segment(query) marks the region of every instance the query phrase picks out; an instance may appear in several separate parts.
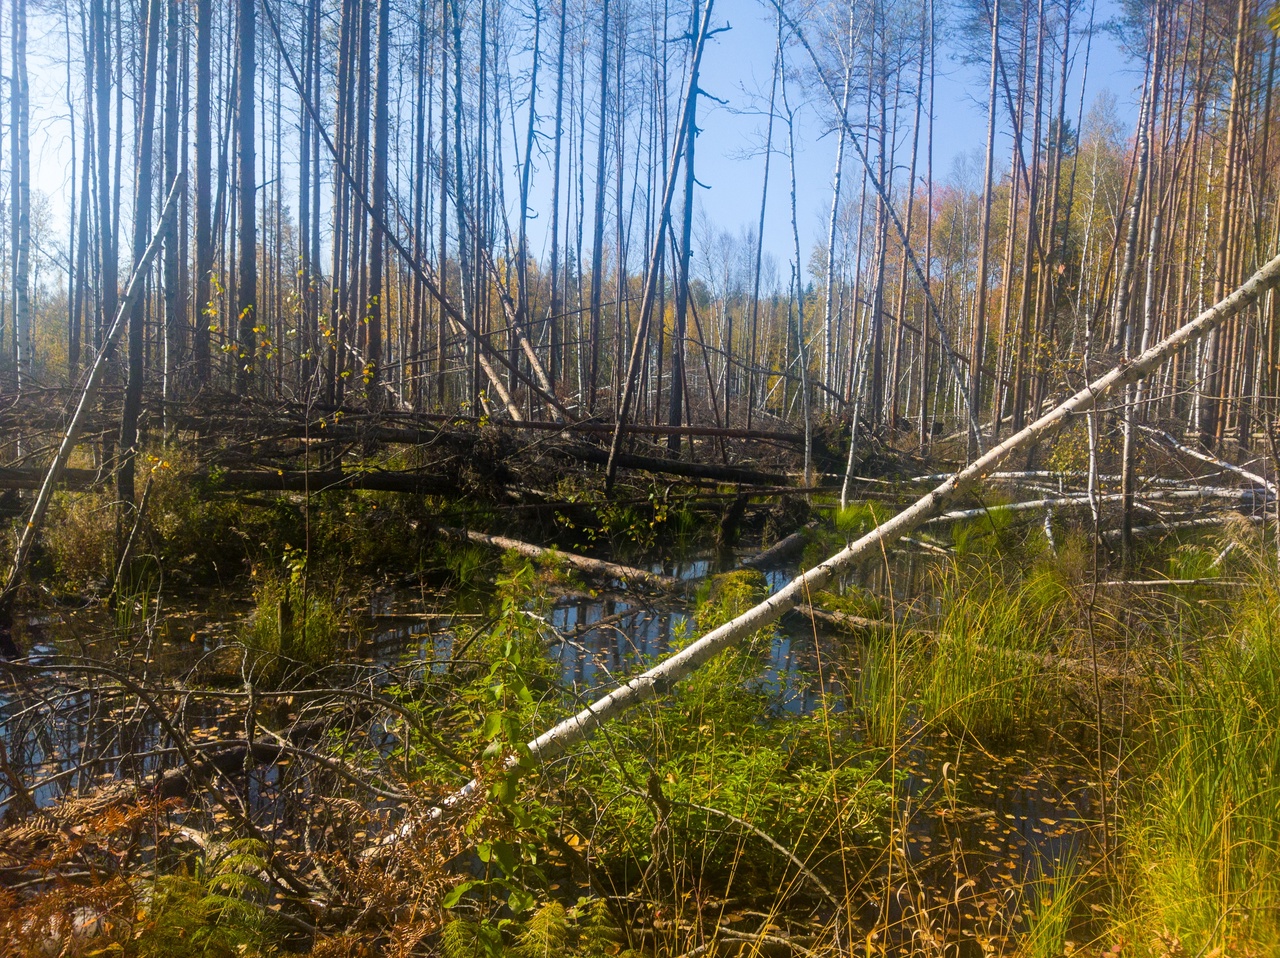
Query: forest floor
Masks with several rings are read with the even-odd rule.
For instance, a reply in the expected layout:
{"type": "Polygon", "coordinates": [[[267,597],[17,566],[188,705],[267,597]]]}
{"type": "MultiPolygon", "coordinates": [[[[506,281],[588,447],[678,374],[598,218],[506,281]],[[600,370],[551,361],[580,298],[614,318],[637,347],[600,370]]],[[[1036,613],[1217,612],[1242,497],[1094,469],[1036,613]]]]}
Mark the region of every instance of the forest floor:
{"type": "MultiPolygon", "coordinates": [[[[839,506],[840,438],[834,425],[817,436],[819,488],[799,489],[797,437],[782,429],[685,435],[686,460],[666,460],[665,437],[637,435],[629,472],[608,496],[598,472],[601,435],[422,417],[276,416],[229,406],[216,439],[177,419],[148,458],[131,562],[117,567],[120,518],[87,455],[56,500],[14,626],[22,657],[0,664],[0,954],[163,955],[987,955],[1268,956],[1280,942],[1280,591],[1273,500],[1266,487],[1152,443],[1141,462],[1135,549],[1126,564],[1119,554],[1116,477],[1102,475],[1095,516],[1073,433],[1041,452],[1041,469],[991,477],[968,505],[932,522],[633,711],[547,762],[533,761],[527,742],[625,680],[756,604],[929,489],[928,475],[953,468],[942,442],[928,461],[890,443],[868,445],[848,504],[839,506]]],[[[30,489],[36,471],[20,459],[0,468],[0,484],[30,489]]]]}

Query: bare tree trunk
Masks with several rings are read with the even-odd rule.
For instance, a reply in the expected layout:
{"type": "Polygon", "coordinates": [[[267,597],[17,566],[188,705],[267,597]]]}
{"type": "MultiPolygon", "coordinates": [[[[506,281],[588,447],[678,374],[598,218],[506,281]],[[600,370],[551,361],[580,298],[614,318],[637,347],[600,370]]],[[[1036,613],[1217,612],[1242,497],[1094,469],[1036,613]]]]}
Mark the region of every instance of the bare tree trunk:
{"type": "MultiPolygon", "coordinates": [[[[1143,110],[1140,114],[1138,136],[1138,171],[1122,273],[1117,286],[1117,325],[1123,337],[1123,354],[1127,359],[1133,351],[1134,338],[1128,331],[1129,279],[1134,267],[1142,199],[1148,187],[1150,143],[1150,126],[1154,125],[1159,88],[1160,50],[1161,35],[1158,16],[1153,10],[1152,19],[1153,37],[1143,110]]],[[[1143,395],[1141,383],[1127,388],[1124,415],[1122,462],[1122,529],[1121,533],[1123,562],[1127,569],[1133,562],[1132,534],[1134,501],[1135,417],[1136,408],[1143,395]]],[[[1139,347],[1144,352],[1151,330],[1151,305],[1148,300],[1139,347]]],[[[1158,210],[1152,221],[1149,257],[1154,256],[1159,219],[1158,210]]],[[[1149,261],[1148,282],[1151,278],[1149,261]]]]}
{"type": "MultiPolygon", "coordinates": [[[[936,71],[936,39],[935,32],[936,16],[933,0],[929,0],[927,20],[928,37],[929,71],[928,143],[926,157],[926,209],[932,211],[933,205],[934,100],[936,71]]],[[[929,316],[926,310],[921,316],[919,429],[919,451],[922,456],[928,454],[932,428],[930,413],[929,316]]],[[[924,258],[927,280],[932,266],[934,217],[930,214],[926,218],[926,232],[924,258]]],[[[983,291],[984,279],[979,276],[978,285],[979,294],[983,291]]],[[[971,364],[976,361],[971,354],[971,364]]]]}
{"type": "Polygon", "coordinates": [[[207,384],[211,375],[210,310],[213,266],[212,205],[212,0],[195,0],[196,21],[195,38],[196,83],[195,166],[194,198],[195,288],[193,352],[195,380],[201,386],[207,384]]]}
{"type": "MultiPolygon", "coordinates": [[[[1248,19],[1252,6],[1247,0],[1238,0],[1230,100],[1216,249],[1214,295],[1219,298],[1227,287],[1230,262],[1229,241],[1236,186],[1242,106],[1245,95],[1244,80],[1248,19]]],[[[1207,357],[1205,382],[1202,388],[1201,420],[1198,424],[1202,443],[1211,449],[1216,446],[1226,416],[1223,399],[1226,380],[1224,357],[1227,350],[1220,331],[1210,338],[1205,347],[1207,357]]]]}
{"type": "MultiPolygon", "coordinates": [[[[301,105],[299,121],[299,252],[297,289],[300,309],[299,336],[299,360],[298,381],[305,394],[309,394],[316,368],[316,358],[319,342],[314,296],[315,280],[313,274],[315,267],[310,255],[310,242],[312,209],[311,198],[311,148],[312,134],[310,113],[301,105]]],[[[306,6],[303,46],[303,90],[299,97],[304,101],[314,98],[313,84],[315,73],[311,66],[317,40],[318,0],[309,0],[306,6]]]]}
{"type": "Polygon", "coordinates": [[[13,341],[13,355],[20,391],[32,372],[33,329],[30,300],[30,249],[31,245],[30,198],[29,87],[27,69],[27,0],[13,0],[12,9],[11,140],[12,291],[13,341]]]}
{"type": "Polygon", "coordinates": [[[525,141],[525,153],[521,170],[520,189],[520,210],[518,220],[517,261],[517,280],[519,289],[513,337],[520,338],[526,336],[531,295],[527,263],[528,253],[527,229],[529,205],[529,189],[536,130],[537,110],[537,84],[541,53],[542,8],[539,1],[533,3],[534,33],[532,56],[532,69],[528,97],[528,119],[525,141]]]}
{"type": "Polygon", "coordinates": [[[385,403],[381,388],[382,343],[384,310],[383,253],[383,234],[379,226],[386,218],[388,151],[389,23],[389,0],[378,0],[377,65],[374,111],[374,136],[372,186],[373,224],[370,231],[369,288],[365,366],[366,400],[372,410],[380,410],[385,403]]]}
{"type": "MultiPolygon", "coordinates": [[[[768,114],[768,119],[765,146],[765,164],[761,192],[760,212],[758,220],[754,261],[751,312],[750,348],[748,360],[747,383],[747,407],[746,428],[751,428],[755,404],[754,379],[758,355],[759,305],[762,262],[770,164],[771,160],[775,99],[781,67],[782,40],[780,32],[776,44],[768,114]]],[[[834,266],[829,262],[829,270],[834,266]]]]}
{"type": "MultiPolygon", "coordinates": [[[[834,308],[836,281],[835,246],[846,141],[846,130],[842,123],[839,131],[835,163],[832,179],[832,196],[828,226],[826,253],[826,290],[823,317],[823,359],[821,373],[823,382],[830,386],[833,354],[835,345],[831,328],[835,317],[834,308]]],[[[849,57],[846,64],[840,108],[842,114],[847,115],[852,80],[853,58],[849,57]]],[[[854,8],[850,5],[849,16],[852,22],[854,8]]]]}
{"type": "Polygon", "coordinates": [[[595,193],[592,259],[591,263],[590,326],[588,346],[590,357],[586,403],[589,411],[594,412],[598,397],[603,277],[606,133],[608,117],[608,66],[610,1],[602,0],[602,14],[600,67],[599,124],[597,136],[597,155],[595,177],[595,193]]]}
{"type": "MultiPolygon", "coordinates": [[[[889,436],[895,435],[904,404],[900,401],[901,386],[905,376],[909,378],[910,370],[903,371],[903,355],[905,343],[908,279],[908,265],[905,255],[902,260],[898,283],[898,299],[895,309],[897,317],[890,405],[889,436]]],[[[921,120],[924,97],[924,75],[926,56],[927,31],[922,21],[917,75],[911,151],[908,167],[906,234],[911,236],[916,206],[915,199],[916,176],[919,150],[921,120]]],[[[922,19],[927,16],[927,9],[922,11],[922,19]]],[[[932,214],[926,210],[926,219],[932,214]]],[[[924,261],[928,269],[928,256],[924,261]]]]}
{"type": "Polygon", "coordinates": [[[803,264],[798,225],[797,182],[796,171],[795,112],[789,101],[785,62],[781,74],[781,90],[783,107],[787,120],[790,181],[790,199],[793,248],[795,259],[793,274],[795,311],[795,328],[804,430],[803,482],[806,488],[812,485],[811,459],[812,445],[811,422],[811,400],[809,384],[809,358],[805,329],[805,299],[802,272],[803,264]]]}
{"type": "MultiPolygon", "coordinates": [[[[159,74],[158,56],[161,25],[161,0],[150,0],[147,13],[145,55],[141,84],[141,114],[138,126],[133,249],[135,262],[141,262],[147,248],[151,216],[152,168],[156,97],[159,74]]],[[[127,379],[121,424],[116,482],[118,503],[117,522],[117,543],[123,545],[128,519],[125,512],[133,506],[138,435],[137,425],[141,406],[144,370],[145,302],[140,296],[130,310],[128,322],[128,356],[127,379]]]]}
{"type": "MultiPolygon", "coordinates": [[[[993,191],[995,122],[1001,0],[995,0],[991,22],[991,61],[988,97],[988,116],[982,214],[975,298],[975,314],[969,371],[971,396],[976,409],[981,413],[983,397],[983,366],[985,362],[987,289],[991,218],[993,191]]],[[[972,459],[978,452],[971,438],[969,446],[969,455],[972,459]]],[[[999,419],[998,407],[993,417],[999,419]]]]}
{"type": "Polygon", "coordinates": [[[66,61],[66,103],[68,114],[71,160],[68,172],[70,191],[68,207],[67,288],[67,357],[68,381],[74,383],[78,376],[79,355],[81,343],[81,315],[83,280],[80,253],[82,249],[77,243],[77,228],[80,224],[78,204],[84,196],[83,188],[78,191],[76,179],[78,160],[82,160],[85,169],[89,167],[89,154],[86,149],[82,157],[77,157],[77,135],[75,103],[73,97],[73,60],[71,42],[71,14],[69,7],[64,10],[64,18],[66,61]]]}
{"type": "MultiPolygon", "coordinates": [[[[448,22],[451,5],[450,0],[444,0],[441,4],[441,48],[439,181],[439,196],[437,213],[439,234],[437,255],[439,259],[438,272],[440,293],[442,298],[448,294],[448,182],[450,154],[449,149],[449,74],[448,61],[450,46],[448,39],[448,22]]],[[[442,408],[446,397],[445,383],[447,336],[448,325],[443,304],[439,310],[436,347],[436,401],[442,408]]]]}
{"type": "Polygon", "coordinates": [[[549,265],[550,277],[550,293],[548,310],[549,376],[554,391],[559,386],[562,374],[562,313],[560,277],[560,249],[561,165],[562,161],[566,23],[567,0],[560,0],[557,64],[555,127],[553,154],[550,239],[551,245],[549,265]]]}
{"type": "MultiPolygon", "coordinates": [[[[685,109],[683,138],[684,150],[684,176],[682,213],[674,324],[671,339],[671,388],[668,423],[673,426],[681,425],[684,417],[685,345],[689,304],[689,273],[691,249],[693,204],[696,181],[695,162],[697,126],[696,117],[699,92],[697,88],[700,50],[695,52],[690,92],[685,109]]],[[[668,448],[674,454],[679,454],[681,438],[674,433],[668,436],[668,448]]],[[[691,23],[698,23],[699,0],[693,0],[691,11],[691,23]]],[[[714,0],[708,0],[709,7],[714,0]]]]}
{"type": "Polygon", "coordinates": [[[235,384],[238,393],[246,394],[250,388],[257,350],[258,294],[257,269],[255,101],[256,61],[256,5],[254,0],[239,0],[238,80],[237,87],[239,260],[237,282],[237,354],[235,384]]]}
{"type": "MultiPolygon", "coordinates": [[[[164,258],[164,329],[163,394],[166,399],[172,397],[174,372],[184,364],[186,346],[181,307],[179,265],[179,231],[174,221],[166,235],[164,258]]],[[[177,178],[179,150],[179,29],[178,0],[166,0],[166,15],[164,139],[164,182],[172,182],[177,178]]]]}

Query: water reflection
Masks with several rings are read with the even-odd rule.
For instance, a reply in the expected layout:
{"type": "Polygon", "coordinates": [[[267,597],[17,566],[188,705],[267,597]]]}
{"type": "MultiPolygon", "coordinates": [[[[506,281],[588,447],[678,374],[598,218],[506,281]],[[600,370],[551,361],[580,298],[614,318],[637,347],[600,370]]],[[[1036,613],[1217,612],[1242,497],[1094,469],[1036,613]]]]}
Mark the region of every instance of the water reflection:
{"type": "MultiPolygon", "coordinates": [[[[1070,860],[1087,862],[1094,854],[1089,832],[1097,816],[1096,791],[1079,770],[1055,761],[1051,752],[994,756],[939,736],[917,735],[895,758],[900,772],[895,843],[926,898],[970,933],[982,922],[1012,930],[1024,900],[1010,892],[1070,860]]],[[[148,780],[178,760],[158,718],[110,682],[63,676],[24,686],[0,685],[0,733],[14,768],[22,772],[42,807],[120,777],[148,780]]],[[[54,655],[87,654],[159,677],[185,678],[204,667],[201,678],[241,687],[232,640],[248,612],[248,601],[230,603],[220,596],[156,614],[149,639],[122,646],[113,622],[99,612],[49,612],[24,622],[21,638],[33,662],[48,662],[54,655]]],[[[687,604],[675,598],[659,600],[615,592],[561,597],[550,609],[542,631],[566,689],[587,700],[696,637],[687,604]]],[[[440,614],[441,597],[387,588],[371,597],[362,657],[345,665],[335,681],[361,677],[374,685],[447,670],[464,641],[491,622],[489,611],[475,607],[440,614]]],[[[760,682],[778,712],[806,714],[825,705],[839,712],[847,709],[855,655],[803,619],[782,622],[771,631],[760,682]]],[[[256,767],[241,778],[252,814],[268,832],[292,827],[312,785],[284,762],[256,767]]],[[[890,606],[928,600],[935,560],[907,552],[846,573],[837,587],[869,591],[890,606]]],[[[243,736],[242,709],[228,710],[226,697],[176,696],[170,721],[196,740],[216,741],[243,736]]],[[[366,721],[366,727],[346,734],[385,755],[398,746],[394,728],[366,721]]],[[[712,559],[703,557],[653,569],[690,580],[712,568],[712,559]]],[[[262,707],[262,725],[282,729],[298,711],[282,702],[262,707]]],[[[766,571],[767,588],[773,593],[790,582],[799,570],[793,565],[766,571]]],[[[872,895],[868,908],[905,921],[900,904],[872,895]]],[[[0,782],[0,807],[11,801],[8,782],[0,782]]]]}

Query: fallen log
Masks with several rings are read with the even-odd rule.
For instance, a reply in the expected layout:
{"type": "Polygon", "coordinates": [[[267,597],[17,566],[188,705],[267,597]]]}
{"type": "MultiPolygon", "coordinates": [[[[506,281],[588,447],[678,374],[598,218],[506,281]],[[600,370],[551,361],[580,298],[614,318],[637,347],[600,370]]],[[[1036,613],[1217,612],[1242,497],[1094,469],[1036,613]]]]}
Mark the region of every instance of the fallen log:
{"type": "Polygon", "coordinates": [[[1128,580],[1107,580],[1096,582],[1097,586],[1103,588],[1123,588],[1127,587],[1140,588],[1186,587],[1197,586],[1238,587],[1246,584],[1246,580],[1226,577],[1206,577],[1202,578],[1172,579],[1128,580]]]}
{"type": "Polygon", "coordinates": [[[198,787],[208,784],[214,774],[232,774],[258,766],[273,765],[292,758],[303,758],[315,762],[369,792],[402,801],[409,796],[381,788],[373,784],[372,777],[326,755],[292,744],[273,734],[270,741],[258,740],[251,741],[237,740],[192,744],[191,749],[201,756],[201,765],[195,769],[182,765],[161,772],[153,787],[155,795],[160,798],[185,797],[198,787]]]}
{"type": "MultiPolygon", "coordinates": [[[[92,469],[64,468],[54,482],[52,487],[80,491],[84,491],[105,488],[109,485],[109,478],[92,469]]],[[[29,490],[39,490],[49,474],[45,471],[32,468],[8,467],[0,467],[0,489],[29,490]]]]}
{"type": "Polygon", "coordinates": [[[797,603],[792,611],[826,626],[857,632],[876,631],[894,628],[894,623],[888,621],[872,619],[841,612],[822,609],[807,603],[797,603]]]}
{"type": "Polygon", "coordinates": [[[1052,437],[1076,417],[1094,408],[1098,402],[1145,377],[1163,363],[1251,305],[1280,282],[1280,256],[1267,263],[1236,291],[1132,360],[1126,360],[917,500],[915,503],[830,558],[794,579],[787,586],[735,619],[715,629],[647,671],[636,676],[528,743],[522,765],[534,766],[547,761],[590,736],[602,723],[661,693],[731,645],[760,630],[828,584],[836,575],[877,554],[883,546],[913,531],[977,486],[995,467],[1013,453],[1052,437]]]}
{"type": "MultiPolygon", "coordinates": [[[[785,474],[760,472],[743,467],[723,466],[623,453],[619,452],[614,458],[615,467],[646,471],[651,473],[671,475],[750,485],[788,486],[793,485],[785,474]]],[[[583,444],[558,447],[556,451],[562,456],[590,463],[608,465],[609,459],[608,452],[604,449],[583,444]]]]}
{"type": "Polygon", "coordinates": [[[543,547],[506,537],[491,535],[472,530],[467,530],[441,526],[438,531],[447,535],[464,537],[473,542],[508,551],[513,551],[530,558],[550,557],[589,574],[631,583],[640,583],[659,590],[675,590],[686,584],[683,580],[633,567],[543,547]]]}
{"type": "Polygon", "coordinates": [[[1176,451],[1238,475],[1263,488],[1273,496],[1280,496],[1280,490],[1275,483],[1258,474],[1213,455],[1187,446],[1168,433],[1151,426],[1139,425],[1139,429],[1154,437],[1176,451]]]}
{"type": "MultiPolygon", "coordinates": [[[[982,517],[990,513],[1033,511],[1048,508],[1084,508],[1090,506],[1090,499],[1086,496],[1057,496],[1015,503],[993,505],[985,507],[950,511],[928,519],[926,524],[938,524],[982,517]]],[[[1260,498],[1253,489],[1233,489],[1225,487],[1203,487],[1150,492],[1138,497],[1145,502],[1216,499],[1237,501],[1241,506],[1255,506],[1260,498]]],[[[1099,503],[1118,502],[1122,500],[1122,494],[1114,493],[1096,497],[1094,501],[1099,503]]]]}
{"type": "Polygon", "coordinates": [[[238,491],[317,492],[338,489],[354,489],[412,494],[456,494],[456,485],[441,477],[415,472],[394,472],[333,469],[312,471],[290,470],[231,470],[203,474],[203,478],[219,490],[238,491]]]}
{"type": "Polygon", "coordinates": [[[811,521],[803,527],[787,536],[772,546],[742,561],[741,565],[747,568],[764,569],[771,568],[802,549],[810,532],[817,528],[817,521],[811,521]]]}
{"type": "MultiPolygon", "coordinates": [[[[1242,520],[1260,525],[1265,519],[1261,516],[1242,516],[1238,513],[1232,513],[1192,519],[1177,520],[1164,523],[1133,527],[1132,534],[1156,533],[1165,534],[1180,530],[1220,527],[1230,519],[1234,521],[1242,520]]],[[[1102,537],[1105,541],[1111,541],[1120,536],[1122,529],[1103,530],[1102,537]]]]}

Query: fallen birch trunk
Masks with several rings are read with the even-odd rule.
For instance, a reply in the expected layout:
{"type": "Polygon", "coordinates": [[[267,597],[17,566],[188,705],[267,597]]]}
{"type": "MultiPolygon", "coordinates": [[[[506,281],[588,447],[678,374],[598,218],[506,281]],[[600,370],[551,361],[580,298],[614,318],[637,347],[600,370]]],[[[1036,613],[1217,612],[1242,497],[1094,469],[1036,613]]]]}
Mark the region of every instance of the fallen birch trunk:
{"type": "MultiPolygon", "coordinates": [[[[1221,526],[1230,519],[1237,521],[1242,519],[1258,525],[1264,521],[1263,516],[1241,516],[1238,512],[1193,519],[1176,520],[1165,523],[1133,527],[1131,531],[1134,535],[1150,533],[1166,534],[1174,531],[1186,529],[1212,528],[1221,526]]],[[[1104,530],[1102,534],[1103,540],[1111,540],[1119,536],[1121,529],[1104,530]]]]}
{"type": "MultiPolygon", "coordinates": [[[[1075,485],[1088,480],[1088,471],[1070,472],[1062,472],[1046,470],[1029,470],[1027,471],[995,471],[985,477],[987,482],[1030,482],[1036,480],[1054,480],[1069,485],[1075,485]]],[[[1184,487],[1187,483],[1186,479],[1160,476],[1135,477],[1135,483],[1139,488],[1154,485],[1164,485],[1178,487],[1184,487]]],[[[901,481],[908,483],[940,482],[949,477],[950,473],[943,473],[909,477],[901,481]]],[[[1122,477],[1117,474],[1099,474],[1094,477],[1098,482],[1119,483],[1122,477]]],[[[1222,464],[1231,469],[1230,464],[1222,464]]]]}
{"type": "Polygon", "coordinates": [[[1280,496],[1280,490],[1275,483],[1260,475],[1215,456],[1192,448],[1180,442],[1170,434],[1151,426],[1139,425],[1139,429],[1163,442],[1173,449],[1191,457],[1238,475],[1265,489],[1273,496],[1280,496]]]}
{"type": "Polygon", "coordinates": [[[557,550],[549,549],[518,540],[479,532],[442,526],[438,530],[449,535],[465,537],[473,542],[508,551],[514,551],[529,558],[553,557],[579,570],[593,575],[641,583],[660,590],[672,590],[681,587],[685,583],[677,578],[637,568],[557,550]]]}
{"type": "Polygon", "coordinates": [[[1218,587],[1239,587],[1247,584],[1247,580],[1238,578],[1220,577],[1174,579],[1128,580],[1106,580],[1097,582],[1096,585],[1101,588],[1140,588],[1157,589],[1167,587],[1211,586],[1218,587]]]}
{"type": "MultiPolygon", "coordinates": [[[[1280,282],[1280,256],[1271,260],[1236,291],[1132,360],[1126,360],[984,455],[871,532],[798,577],[769,598],[572,715],[528,743],[525,757],[510,756],[508,766],[530,768],[546,763],[592,735],[599,725],[664,692],[722,651],[772,623],[810,598],[840,573],[879,554],[883,547],[908,534],[976,487],[1010,454],[1054,436],[1076,416],[1088,412],[1101,400],[1151,373],[1161,364],[1249,306],[1280,282]]],[[[432,820],[476,795],[479,785],[474,779],[428,813],[432,820]]],[[[380,854],[414,828],[409,822],[365,852],[366,857],[380,854]]]]}
{"type": "Polygon", "coordinates": [[[878,555],[882,546],[908,534],[969,492],[1008,455],[1054,436],[1075,417],[1093,408],[1099,401],[1150,374],[1164,362],[1240,312],[1280,282],[1280,257],[1275,257],[1232,294],[1132,360],[1125,361],[1028,426],[982,456],[885,523],[802,575],[761,603],[579,711],[529,743],[526,764],[542,764],[589,737],[602,723],[663,692],[731,645],[776,621],[779,617],[826,586],[835,576],[865,559],[878,555]]]}
{"type": "MultiPolygon", "coordinates": [[[[1007,504],[998,504],[987,507],[950,511],[926,520],[929,525],[983,517],[989,513],[1033,511],[1048,508],[1084,508],[1091,504],[1091,499],[1083,496],[1058,496],[1007,504]]],[[[1213,499],[1235,501],[1243,506],[1256,505],[1261,499],[1251,489],[1234,489],[1226,487],[1193,487],[1193,488],[1146,493],[1136,498],[1143,502],[1159,502],[1213,499]]],[[[1097,504],[1123,501],[1121,492],[1095,497],[1092,501],[1097,504]]]]}

